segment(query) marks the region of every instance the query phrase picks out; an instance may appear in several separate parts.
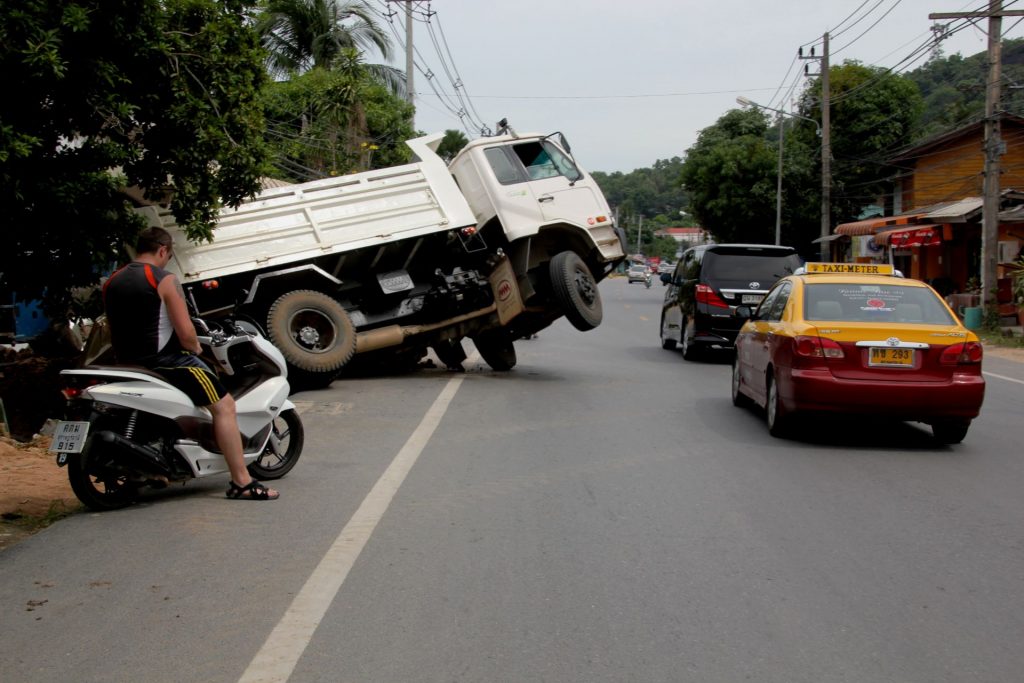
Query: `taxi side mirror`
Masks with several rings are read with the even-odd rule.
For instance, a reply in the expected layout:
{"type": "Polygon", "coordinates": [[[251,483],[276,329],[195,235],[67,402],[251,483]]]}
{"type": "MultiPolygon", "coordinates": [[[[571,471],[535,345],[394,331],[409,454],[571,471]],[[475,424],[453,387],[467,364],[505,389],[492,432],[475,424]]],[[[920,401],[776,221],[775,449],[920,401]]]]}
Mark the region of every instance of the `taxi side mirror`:
{"type": "Polygon", "coordinates": [[[744,321],[750,320],[753,316],[753,312],[750,306],[745,305],[737,306],[734,312],[734,316],[744,321]]]}

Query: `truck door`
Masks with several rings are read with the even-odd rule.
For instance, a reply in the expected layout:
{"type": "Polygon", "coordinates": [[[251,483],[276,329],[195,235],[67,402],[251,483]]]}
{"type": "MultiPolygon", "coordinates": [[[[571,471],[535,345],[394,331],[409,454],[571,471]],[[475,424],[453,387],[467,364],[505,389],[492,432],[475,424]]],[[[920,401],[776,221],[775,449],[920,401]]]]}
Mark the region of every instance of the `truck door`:
{"type": "Polygon", "coordinates": [[[529,178],[528,184],[539,209],[542,222],[553,222],[563,220],[581,226],[588,226],[588,220],[605,213],[588,180],[569,157],[549,139],[527,141],[513,145],[513,151],[523,165],[529,178]]]}

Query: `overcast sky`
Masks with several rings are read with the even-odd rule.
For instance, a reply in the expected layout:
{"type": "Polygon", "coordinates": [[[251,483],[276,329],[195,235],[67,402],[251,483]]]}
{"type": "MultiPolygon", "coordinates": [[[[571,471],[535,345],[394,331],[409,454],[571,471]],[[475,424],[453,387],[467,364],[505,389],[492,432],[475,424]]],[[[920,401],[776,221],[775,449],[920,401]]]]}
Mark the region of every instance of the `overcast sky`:
{"type": "MultiPolygon", "coordinates": [[[[700,132],[736,104],[737,95],[779,108],[794,81],[802,89],[804,63],[816,72],[817,62],[793,62],[799,46],[819,43],[824,32],[831,31],[832,64],[848,59],[889,68],[906,59],[932,35],[928,13],[971,11],[987,8],[987,0],[659,0],[435,0],[415,5],[435,11],[433,33],[446,57],[443,38],[468,96],[466,124],[476,134],[470,118],[492,127],[504,116],[518,132],[565,132],[580,163],[590,170],[626,172],[683,154],[700,132]]],[[[415,72],[416,128],[429,132],[462,127],[459,118],[444,106],[444,96],[455,92],[424,22],[416,21],[413,41],[421,68],[433,72],[439,98],[421,72],[415,72]]],[[[987,37],[979,27],[967,25],[943,42],[944,53],[970,55],[987,49],[987,37]]],[[[1018,18],[1006,18],[1003,24],[1005,37],[1024,37],[1024,23],[1015,26],[1018,18]]],[[[925,54],[896,68],[900,71],[918,67],[928,58],[925,54]]],[[[1024,9],[1024,2],[1005,0],[1006,9],[1024,9]]],[[[404,16],[393,21],[404,41],[404,16]]],[[[385,0],[367,0],[383,12],[385,0]]],[[[404,70],[404,55],[392,61],[404,70]]]]}

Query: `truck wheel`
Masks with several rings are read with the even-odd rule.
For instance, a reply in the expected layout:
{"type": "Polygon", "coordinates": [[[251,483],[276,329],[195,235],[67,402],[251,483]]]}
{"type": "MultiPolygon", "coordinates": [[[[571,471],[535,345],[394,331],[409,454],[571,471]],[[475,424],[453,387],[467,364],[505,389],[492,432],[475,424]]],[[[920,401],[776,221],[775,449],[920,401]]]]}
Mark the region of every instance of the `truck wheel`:
{"type": "Polygon", "coordinates": [[[507,335],[500,333],[491,333],[472,338],[473,342],[482,358],[493,370],[502,372],[511,370],[517,364],[517,357],[513,342],[507,335]]]}
{"type": "Polygon", "coordinates": [[[586,331],[595,328],[601,323],[603,315],[602,304],[596,281],[585,263],[574,251],[562,251],[551,260],[549,267],[550,278],[555,297],[565,316],[576,329],[586,331]]]}
{"type": "Polygon", "coordinates": [[[323,293],[311,290],[296,290],[280,296],[269,310],[267,326],[269,339],[281,351],[287,362],[299,370],[315,373],[334,373],[347,363],[355,352],[356,338],[354,327],[347,313],[337,301],[323,293]]]}

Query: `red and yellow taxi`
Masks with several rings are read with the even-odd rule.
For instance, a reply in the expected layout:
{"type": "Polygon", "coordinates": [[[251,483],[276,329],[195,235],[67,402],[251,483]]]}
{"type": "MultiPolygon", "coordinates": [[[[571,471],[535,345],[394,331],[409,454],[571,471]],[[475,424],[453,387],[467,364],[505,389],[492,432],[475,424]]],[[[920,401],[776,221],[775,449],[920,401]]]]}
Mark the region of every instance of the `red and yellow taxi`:
{"type": "Polygon", "coordinates": [[[811,263],[777,282],[754,312],[745,307],[737,308],[737,315],[748,318],[738,334],[732,374],[732,397],[735,405],[754,403],[765,408],[770,433],[776,437],[788,433],[800,416],[817,412],[866,414],[886,419],[919,421],[930,424],[935,440],[948,445],[962,441],[983,403],[985,384],[981,371],[982,345],[975,334],[963,327],[941,297],[925,283],[903,277],[890,266],[880,264],[811,263]]]}

